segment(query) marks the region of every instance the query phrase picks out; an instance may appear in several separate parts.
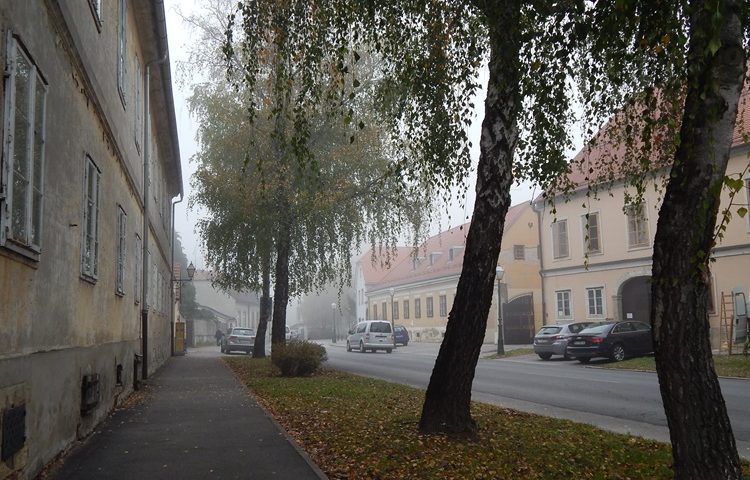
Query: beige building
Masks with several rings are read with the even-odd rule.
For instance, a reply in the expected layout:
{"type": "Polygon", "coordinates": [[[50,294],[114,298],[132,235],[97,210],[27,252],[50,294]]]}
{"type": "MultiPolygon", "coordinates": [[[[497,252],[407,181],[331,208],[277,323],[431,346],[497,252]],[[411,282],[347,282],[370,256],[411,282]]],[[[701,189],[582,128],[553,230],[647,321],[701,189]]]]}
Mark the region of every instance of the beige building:
{"type": "Polygon", "coordinates": [[[171,198],[183,193],[169,63],[151,64],[150,102],[146,103],[146,64],[165,57],[168,51],[163,4],[146,0],[95,0],[61,1],[26,0],[0,2],[0,58],[6,74],[0,87],[2,151],[0,166],[0,415],[0,478],[34,478],[43,466],[77,439],[86,435],[132,391],[138,369],[135,358],[146,358],[149,373],[155,370],[170,356],[170,254],[171,198]],[[145,299],[142,279],[147,278],[145,299]],[[142,322],[144,306],[148,321],[142,322]]]}
{"type": "MultiPolygon", "coordinates": [[[[356,268],[356,291],[364,297],[364,318],[391,320],[406,327],[413,341],[442,341],[462,267],[466,236],[469,227],[468,223],[429,238],[415,253],[410,249],[402,247],[389,268],[377,268],[372,265],[370,251],[361,257],[356,268]]],[[[537,218],[529,203],[512,206],[507,213],[502,247],[498,260],[505,272],[502,281],[508,291],[504,295],[504,337],[507,344],[531,344],[534,333],[541,325],[542,298],[539,271],[539,250],[537,218]]],[[[496,289],[488,319],[485,343],[497,343],[498,321],[496,289]]]]}
{"type": "MultiPolygon", "coordinates": [[[[555,216],[540,198],[535,203],[541,227],[542,257],[542,273],[544,293],[544,324],[551,324],[585,320],[612,320],[631,319],[649,322],[650,310],[650,281],[654,239],[662,198],[652,182],[647,186],[642,208],[626,205],[626,192],[635,193],[621,182],[616,183],[609,192],[601,193],[590,202],[586,195],[585,173],[573,172],[579,186],[567,203],[558,196],[555,216]]],[[[710,297],[710,318],[712,343],[715,349],[728,335],[722,325],[731,321],[744,326],[744,318],[722,319],[722,304],[739,315],[745,312],[750,288],[750,215],[741,218],[735,213],[723,238],[712,253],[716,261],[711,264],[712,291],[710,297]]],[[[736,196],[734,211],[750,202],[750,175],[748,168],[750,146],[741,134],[750,128],[750,110],[745,108],[738,119],[727,175],[743,175],[744,189],[736,196]]],[[[723,191],[720,211],[729,205],[728,193],[723,191]]],[[[589,164],[596,165],[596,158],[584,158],[583,169],[589,164]]],[[[746,91],[743,95],[745,103],[750,97],[746,91]]],[[[595,148],[590,155],[601,155],[595,148]]],[[[590,154],[583,151],[577,159],[590,154]]]]}

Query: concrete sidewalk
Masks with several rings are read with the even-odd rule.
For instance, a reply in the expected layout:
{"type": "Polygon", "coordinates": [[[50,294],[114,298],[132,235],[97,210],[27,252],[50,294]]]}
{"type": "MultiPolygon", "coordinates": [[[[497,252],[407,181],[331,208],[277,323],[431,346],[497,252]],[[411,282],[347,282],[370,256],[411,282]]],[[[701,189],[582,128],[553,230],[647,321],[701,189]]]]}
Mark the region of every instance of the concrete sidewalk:
{"type": "Polygon", "coordinates": [[[80,446],[71,453],[60,468],[49,477],[55,480],[90,479],[266,479],[317,479],[326,477],[287,437],[280,427],[265,414],[221,360],[217,347],[190,349],[188,356],[171,358],[163,368],[149,379],[148,396],[144,403],[114,413],[80,446]]]}

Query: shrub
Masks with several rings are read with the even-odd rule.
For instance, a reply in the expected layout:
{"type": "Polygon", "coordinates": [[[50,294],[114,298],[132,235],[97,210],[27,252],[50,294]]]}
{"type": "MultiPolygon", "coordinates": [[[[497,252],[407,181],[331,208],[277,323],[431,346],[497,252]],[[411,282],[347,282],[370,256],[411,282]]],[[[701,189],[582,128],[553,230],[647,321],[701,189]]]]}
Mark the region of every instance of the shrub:
{"type": "Polygon", "coordinates": [[[314,373],[327,358],[326,351],[322,345],[306,341],[298,341],[294,340],[286,342],[286,345],[274,345],[272,348],[272,363],[279,368],[282,376],[291,377],[308,376],[314,373]]]}

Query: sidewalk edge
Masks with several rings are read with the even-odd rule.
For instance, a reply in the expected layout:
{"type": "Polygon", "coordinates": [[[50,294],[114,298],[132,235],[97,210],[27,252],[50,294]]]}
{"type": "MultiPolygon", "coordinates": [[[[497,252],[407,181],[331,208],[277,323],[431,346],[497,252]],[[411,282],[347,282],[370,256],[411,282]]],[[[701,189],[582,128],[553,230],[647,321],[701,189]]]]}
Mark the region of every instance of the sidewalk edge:
{"type": "Polygon", "coordinates": [[[281,433],[287,441],[310,467],[320,480],[330,480],[316,463],[312,461],[312,460],[307,453],[286,431],[283,427],[265,408],[252,391],[239,377],[235,372],[222,358],[221,363],[227,368],[242,387],[262,411],[267,418],[272,422],[281,433]]]}

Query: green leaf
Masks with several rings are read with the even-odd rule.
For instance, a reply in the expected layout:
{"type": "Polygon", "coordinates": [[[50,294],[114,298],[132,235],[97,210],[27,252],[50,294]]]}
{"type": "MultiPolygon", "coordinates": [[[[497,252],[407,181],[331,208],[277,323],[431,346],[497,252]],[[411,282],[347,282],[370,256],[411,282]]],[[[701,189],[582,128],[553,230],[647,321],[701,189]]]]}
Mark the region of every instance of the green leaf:
{"type": "Polygon", "coordinates": [[[714,56],[721,46],[721,42],[720,38],[716,37],[712,37],[707,46],[706,50],[709,56],[714,56]]]}
{"type": "Polygon", "coordinates": [[[745,207],[741,207],[737,210],[737,214],[738,214],[740,218],[744,218],[746,215],[748,211],[749,210],[745,207]]]}
{"type": "Polygon", "coordinates": [[[360,83],[358,79],[354,79],[353,82],[353,86],[354,88],[358,88],[360,85],[360,83]]]}

